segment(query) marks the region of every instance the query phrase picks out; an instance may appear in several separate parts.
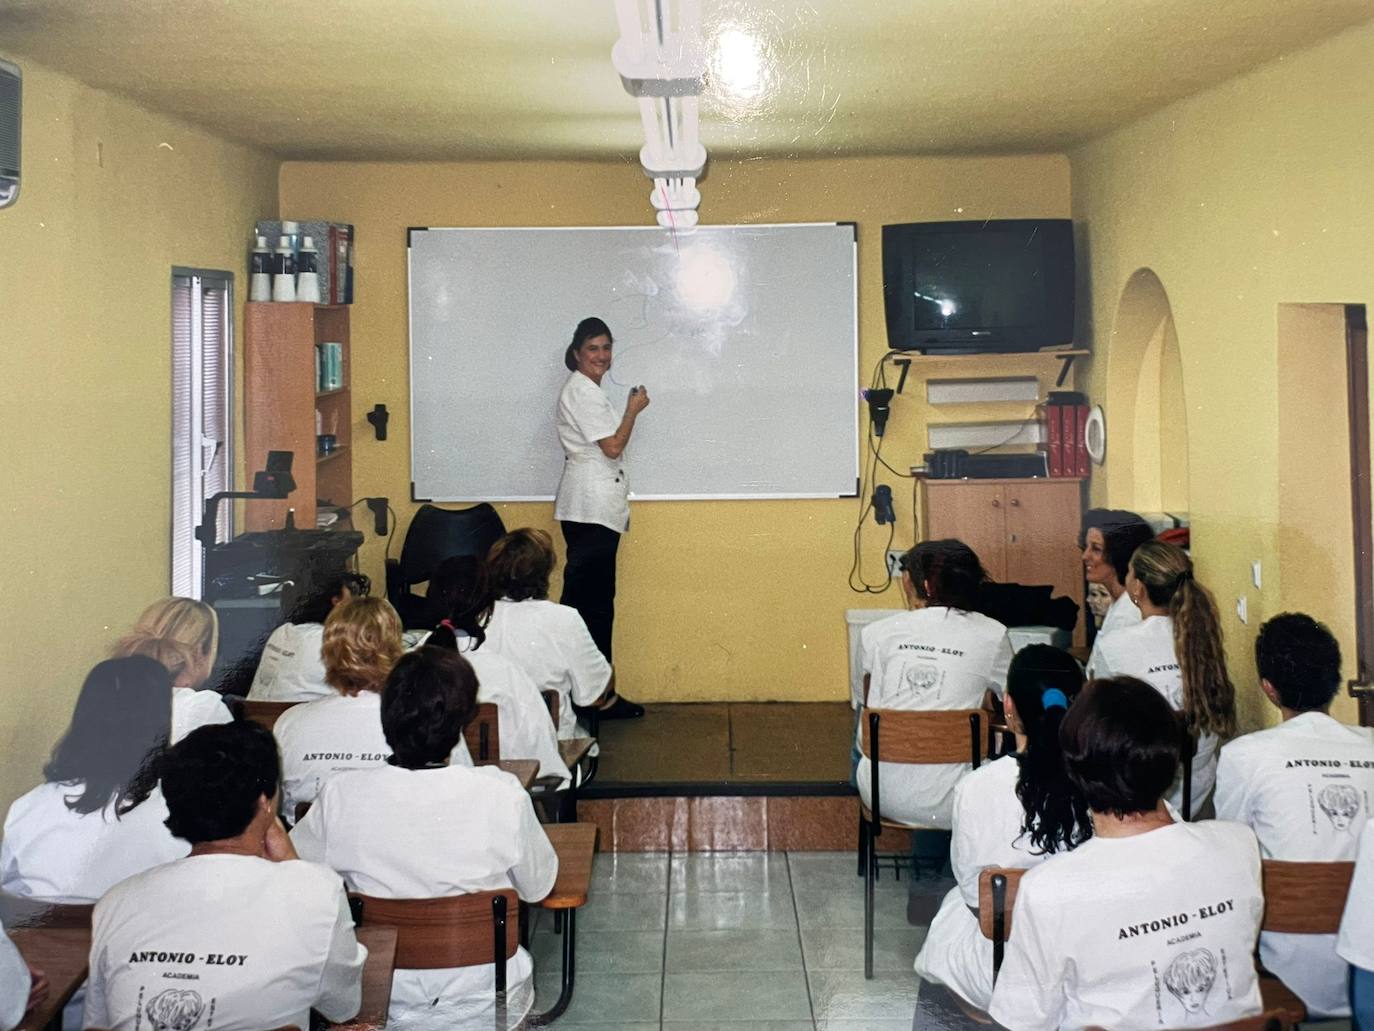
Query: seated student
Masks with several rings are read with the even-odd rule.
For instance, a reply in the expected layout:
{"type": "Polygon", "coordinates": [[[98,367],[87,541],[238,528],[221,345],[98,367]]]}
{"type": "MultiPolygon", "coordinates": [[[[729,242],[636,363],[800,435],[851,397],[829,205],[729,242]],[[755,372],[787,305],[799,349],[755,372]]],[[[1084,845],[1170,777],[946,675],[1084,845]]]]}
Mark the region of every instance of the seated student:
{"type": "Polygon", "coordinates": [[[186,855],[190,846],[170,834],[164,824],[168,812],[158,785],[157,762],[167,744],[170,724],[169,677],[166,669],[150,658],[134,656],[100,662],[86,677],[67,728],[44,768],[45,783],[17,799],[8,810],[0,852],[0,888],[13,895],[70,903],[92,903],[122,879],[186,855]]]}
{"type": "Polygon", "coordinates": [[[914,969],[924,980],[945,984],[977,1009],[987,1009],[993,991],[991,942],[981,934],[978,923],[979,875],[989,867],[1027,868],[1074,848],[1092,835],[1087,806],[1067,778],[1058,737],[1061,722],[1083,685],[1082,670],[1070,654],[1047,645],[1033,644],[1019,651],[1011,661],[1005,698],[1006,718],[1015,735],[1017,752],[982,766],[961,779],[954,796],[951,860],[957,884],[946,896],[929,929],[914,969]]]}
{"type": "MultiPolygon", "coordinates": [[[[866,625],[861,632],[861,654],[869,709],[954,710],[981,707],[989,690],[1001,696],[1013,650],[1004,624],[972,610],[979,586],[987,577],[976,555],[961,541],[950,539],[920,542],[903,557],[903,590],[914,609],[866,625]]],[[[966,763],[933,765],[882,765],[880,778],[882,817],[943,828],[950,828],[954,789],[971,768],[966,763]]],[[[857,787],[865,805],[871,805],[870,759],[864,755],[856,770],[857,787]]],[[[856,744],[862,740],[862,726],[856,732],[856,744]]]]}
{"type": "Polygon", "coordinates": [[[341,602],[369,595],[370,583],[366,576],[346,570],[306,589],[301,597],[289,602],[291,615],[289,621],[276,628],[267,639],[247,697],[253,701],[302,702],[333,696],[335,690],[326,682],[321,650],[324,623],[330,612],[341,602]]]}
{"type": "Polygon", "coordinates": [[[383,599],[364,597],[342,602],[325,620],[321,655],[333,696],[288,708],[275,722],[274,733],[281,748],[283,772],[283,814],[288,822],[294,822],[297,804],[314,801],[324,781],[341,771],[384,764],[389,753],[380,723],[380,693],[391,668],[403,653],[400,620],[392,606],[383,599]]]}
{"type": "Polygon", "coordinates": [[[255,723],[200,727],[170,751],[162,767],[170,831],[192,843],[191,855],[130,878],[113,887],[94,908],[85,1026],[110,1029],[215,1027],[216,1031],[255,1031],[287,1025],[308,1028],[312,1007],[332,1022],[346,1020],[358,1013],[365,949],[357,942],[346,896],[335,872],[299,859],[276,814],[280,767],[273,736],[255,723]]]}
{"type": "MultiPolygon", "coordinates": [[[[494,767],[450,766],[449,759],[475,709],[477,685],[471,666],[454,651],[426,646],[401,658],[392,672],[381,697],[381,721],[393,755],[388,765],[341,774],[325,784],[317,801],[291,835],[299,855],[337,869],[352,891],[387,898],[432,898],[513,887],[522,899],[532,902],[545,898],[555,883],[559,859],[534,813],[531,800],[516,779],[494,767]]],[[[493,1028],[494,966],[395,971],[388,1026],[407,1029],[493,1028]]],[[[532,1003],[532,960],[522,947],[507,965],[508,1017],[512,1026],[519,1024],[532,1003]]]]}
{"type": "Polygon", "coordinates": [[[1101,586],[1110,597],[1110,604],[1097,629],[1098,636],[1139,623],[1143,617],[1125,588],[1129,560],[1139,546],[1155,537],[1154,529],[1135,513],[1123,510],[1091,509],[1084,513],[1079,541],[1087,584],[1101,586]]]}
{"type": "Polygon", "coordinates": [[[47,998],[50,987],[44,974],[28,965],[12,941],[0,925],[0,1031],[12,1031],[29,1011],[47,998]]]}
{"type": "Polygon", "coordinates": [[[497,705],[500,723],[500,750],[502,759],[535,759],[540,763],[539,776],[557,778],[566,787],[572,776],[560,755],[556,728],[538,688],[522,668],[490,648],[483,648],[486,634],[472,605],[479,594],[480,562],[473,556],[456,556],[442,561],[430,581],[428,597],[434,606],[445,606],[448,614],[424,643],[461,652],[478,678],[478,702],[497,705]]]}
{"type": "MultiPolygon", "coordinates": [[[[1281,713],[1280,725],[1239,737],[1222,748],[1216,779],[1216,818],[1248,824],[1257,835],[1263,859],[1309,862],[1350,861],[1355,858],[1357,842],[1368,817],[1364,804],[1374,795],[1374,740],[1369,729],[1344,725],[1326,713],[1341,684],[1341,658],[1338,643],[1326,627],[1304,614],[1281,614],[1263,624],[1254,646],[1262,693],[1281,713]]],[[[1259,943],[1262,964],[1291,987],[1314,1015],[1349,1016],[1346,964],[1336,955],[1336,935],[1305,935],[1264,932],[1259,943]]]]}
{"type": "MultiPolygon", "coordinates": [[[[1219,739],[1236,734],[1234,687],[1227,671],[1219,613],[1211,594],[1195,580],[1191,558],[1179,547],[1156,539],[1140,546],[1130,560],[1126,589],[1145,619],[1139,623],[1098,637],[1088,662],[1088,677],[1134,676],[1151,684],[1185,717],[1186,728],[1196,745],[1192,766],[1191,816],[1196,817],[1206,805],[1214,786],[1219,739]]],[[[1177,810],[1182,804],[1181,776],[1170,793],[1169,801],[1177,810]]]]}
{"type": "Polygon", "coordinates": [[[1090,808],[1094,836],[1073,850],[1030,869],[1021,880],[1008,945],[988,1013],[1010,1031],[1106,1027],[1114,1031],[1213,1026],[1260,1013],[1261,1003],[1253,955],[1263,910],[1258,844],[1249,828],[1223,821],[1187,823],[1175,819],[1163,800],[1180,763],[1179,719],[1156,689],[1132,677],[1091,681],[1065,716],[1059,733],[1067,772],[1090,808]]]}
{"type": "Polygon", "coordinates": [[[1355,870],[1340,927],[1336,950],[1338,955],[1350,965],[1350,1001],[1355,1031],[1374,1029],[1374,820],[1367,820],[1359,840],[1355,870]]]}
{"type": "Polygon", "coordinates": [[[538,690],[556,689],[560,697],[558,737],[563,740],[585,735],[578,727],[574,706],[612,708],[617,704],[611,667],[597,647],[577,610],[548,600],[549,579],[557,562],[550,535],[539,529],[519,529],[506,534],[492,546],[486,560],[487,593],[478,615],[487,630],[485,647],[511,660],[529,675],[538,690]]]}
{"type": "Polygon", "coordinates": [[[111,654],[115,658],[133,655],[145,655],[163,663],[173,675],[171,743],[175,743],[197,726],[231,721],[233,717],[217,691],[203,689],[211,674],[218,648],[218,622],[215,610],[205,603],[186,598],[170,597],[155,602],[145,609],[132,629],[116,643],[111,654]]]}

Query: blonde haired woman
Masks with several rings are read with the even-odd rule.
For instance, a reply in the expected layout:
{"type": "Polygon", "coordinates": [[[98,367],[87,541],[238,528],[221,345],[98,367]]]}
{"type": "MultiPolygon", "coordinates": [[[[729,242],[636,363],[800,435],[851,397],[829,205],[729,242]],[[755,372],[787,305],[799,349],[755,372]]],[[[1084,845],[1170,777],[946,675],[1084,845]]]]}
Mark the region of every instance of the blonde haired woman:
{"type": "Polygon", "coordinates": [[[380,722],[380,693],[393,666],[404,652],[401,621],[392,606],[382,598],[362,597],[344,601],[330,613],[324,624],[321,652],[327,682],[336,692],[333,696],[294,706],[281,715],[273,730],[280,747],[283,766],[283,813],[288,822],[294,822],[296,806],[315,799],[323,783],[339,772],[384,764],[390,755],[380,722]]]}
{"type": "Polygon", "coordinates": [[[140,655],[154,659],[163,665],[172,677],[172,719],[171,742],[175,743],[198,726],[230,722],[233,717],[216,691],[202,689],[209,679],[216,658],[218,645],[218,621],[214,608],[202,602],[182,597],[168,597],[153,603],[144,610],[131,630],[118,641],[111,652],[112,659],[140,655]]]}
{"type": "MultiPolygon", "coordinates": [[[[1140,546],[1131,557],[1125,589],[1140,610],[1143,622],[1099,637],[1089,661],[1089,677],[1134,676],[1151,684],[1184,716],[1185,726],[1197,745],[1192,764],[1191,816],[1196,816],[1207,802],[1215,782],[1219,740],[1236,734],[1235,689],[1227,671],[1219,613],[1210,592],[1195,580],[1192,561],[1181,548],[1155,539],[1140,546]]],[[[1181,806],[1181,782],[1176,782],[1168,800],[1177,808],[1181,806]]]]}

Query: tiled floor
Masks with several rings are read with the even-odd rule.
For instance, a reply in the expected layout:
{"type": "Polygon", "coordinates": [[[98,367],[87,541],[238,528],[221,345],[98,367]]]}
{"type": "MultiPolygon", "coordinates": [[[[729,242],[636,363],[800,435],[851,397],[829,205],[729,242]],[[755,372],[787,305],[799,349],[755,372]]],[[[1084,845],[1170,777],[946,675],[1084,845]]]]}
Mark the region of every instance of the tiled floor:
{"type": "MultiPolygon", "coordinates": [[[[912,966],[925,930],[907,923],[909,895],[940,897],[953,883],[946,878],[896,882],[886,870],[878,886],[875,980],[863,979],[863,895],[853,853],[598,854],[589,903],[578,918],[576,991],[572,1005],[557,1026],[612,1028],[616,1031],[717,1029],[773,1031],[910,1031],[919,985],[912,966]]],[[[540,1009],[547,1007],[558,993],[559,941],[544,916],[533,938],[540,1009]]]]}

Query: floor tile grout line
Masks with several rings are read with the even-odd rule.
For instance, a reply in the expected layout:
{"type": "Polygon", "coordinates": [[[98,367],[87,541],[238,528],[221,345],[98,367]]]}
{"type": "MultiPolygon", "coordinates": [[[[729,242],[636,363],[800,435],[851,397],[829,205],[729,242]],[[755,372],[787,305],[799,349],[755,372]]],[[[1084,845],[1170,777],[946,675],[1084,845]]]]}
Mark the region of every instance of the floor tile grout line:
{"type": "Polygon", "coordinates": [[[788,877],[789,893],[792,903],[794,917],[796,921],[798,946],[802,961],[802,971],[807,1000],[813,1029],[817,1026],[814,1001],[811,995],[809,969],[807,963],[805,948],[800,925],[799,909],[797,905],[795,883],[792,877],[791,868],[791,851],[784,851],[783,855],[788,877]]]}
{"type": "Polygon", "coordinates": [[[666,887],[664,909],[664,924],[660,971],[660,1013],[658,1022],[660,1031],[662,1031],[664,1024],[666,1001],[666,974],[668,937],[671,914],[673,875],[673,859],[675,852],[670,849],[667,855],[666,887]]]}

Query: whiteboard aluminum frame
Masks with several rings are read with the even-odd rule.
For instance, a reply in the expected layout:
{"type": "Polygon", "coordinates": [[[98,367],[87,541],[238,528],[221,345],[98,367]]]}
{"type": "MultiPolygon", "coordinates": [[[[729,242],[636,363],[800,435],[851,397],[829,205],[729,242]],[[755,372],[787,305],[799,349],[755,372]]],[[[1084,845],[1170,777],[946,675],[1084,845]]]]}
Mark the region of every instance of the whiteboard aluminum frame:
{"type": "MultiPolygon", "coordinates": [[[[850,226],[852,231],[851,254],[852,311],[853,316],[851,353],[853,376],[850,386],[852,423],[854,436],[853,467],[855,486],[853,493],[705,494],[638,494],[632,491],[628,494],[629,501],[737,501],[808,500],[851,500],[858,497],[861,485],[860,453],[863,441],[859,426],[860,381],[859,377],[858,232],[857,222],[822,221],[808,222],[722,224],[703,224],[674,231],[674,235],[690,236],[701,230],[728,229],[850,226]]],[[[414,226],[406,228],[408,411],[410,498],[413,503],[539,503],[556,501],[556,494],[501,496],[464,495],[438,498],[417,496],[415,489],[415,441],[414,434],[415,386],[413,312],[411,297],[413,278],[411,241],[414,233],[477,230],[492,232],[627,230],[663,233],[662,226],[414,226]]]]}

